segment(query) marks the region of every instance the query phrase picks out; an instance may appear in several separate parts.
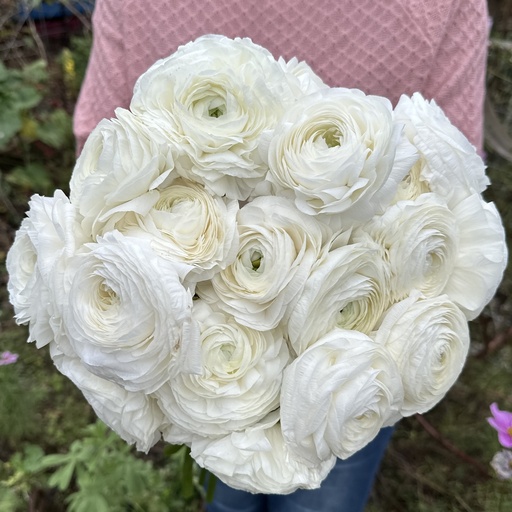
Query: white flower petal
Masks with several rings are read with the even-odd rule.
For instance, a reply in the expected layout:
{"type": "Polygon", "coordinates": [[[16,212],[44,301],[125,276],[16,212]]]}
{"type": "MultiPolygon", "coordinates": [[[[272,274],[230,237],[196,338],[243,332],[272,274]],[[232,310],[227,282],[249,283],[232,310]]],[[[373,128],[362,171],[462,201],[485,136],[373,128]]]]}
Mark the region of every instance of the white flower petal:
{"type": "Polygon", "coordinates": [[[87,369],[99,377],[110,380],[130,391],[151,393],[173,376],[182,371],[189,372],[200,371],[200,359],[198,334],[191,317],[192,301],[191,292],[182,286],[177,269],[171,262],[159,258],[150,248],[148,243],[113,232],[106,235],[95,244],[88,244],[89,250],[77,255],[68,271],[72,275],[66,300],[62,305],[63,327],[75,352],[87,369]]]}
{"type": "Polygon", "coordinates": [[[199,465],[206,468],[231,487],[255,493],[288,494],[300,488],[311,489],[318,488],[334,465],[336,460],[334,456],[317,464],[312,464],[298,456],[289,449],[282,435],[277,411],[257,424],[243,431],[230,434],[223,437],[196,439],[191,444],[191,454],[199,465]]]}
{"type": "Polygon", "coordinates": [[[202,301],[196,300],[194,304],[194,318],[200,324],[203,363],[202,372],[197,375],[179,375],[155,392],[161,406],[171,423],[194,434],[210,436],[224,434],[245,428],[257,422],[279,406],[282,372],[289,359],[289,352],[282,333],[275,331],[256,331],[236,323],[232,317],[223,313],[214,311],[202,301]]]}
{"type": "Polygon", "coordinates": [[[469,330],[465,316],[453,302],[445,295],[432,298],[423,298],[415,291],[407,298],[393,306],[386,314],[381,325],[375,335],[376,342],[383,344],[397,363],[404,388],[404,401],[401,413],[405,416],[426,412],[440,401],[455,382],[462,370],[469,348],[469,330]]]}
{"type": "Polygon", "coordinates": [[[398,420],[403,398],[403,391],[397,367],[385,349],[360,332],[340,329],[334,329],[321,338],[295,360],[285,369],[281,397],[281,421],[284,439],[297,454],[313,463],[327,460],[332,453],[344,460],[373,440],[383,426],[391,424],[398,420]]]}

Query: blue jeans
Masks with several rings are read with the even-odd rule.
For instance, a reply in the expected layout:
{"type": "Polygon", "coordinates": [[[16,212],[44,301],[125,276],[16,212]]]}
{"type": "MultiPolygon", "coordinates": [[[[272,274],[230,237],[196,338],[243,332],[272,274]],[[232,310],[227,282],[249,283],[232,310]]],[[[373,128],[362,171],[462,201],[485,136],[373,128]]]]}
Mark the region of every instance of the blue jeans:
{"type": "Polygon", "coordinates": [[[319,489],[311,490],[299,490],[287,495],[276,495],[254,494],[230,488],[221,481],[217,481],[214,499],[207,507],[207,512],[363,512],[383,455],[393,432],[393,426],[381,430],[377,437],[368,445],[347,460],[339,460],[324,481],[319,489]]]}

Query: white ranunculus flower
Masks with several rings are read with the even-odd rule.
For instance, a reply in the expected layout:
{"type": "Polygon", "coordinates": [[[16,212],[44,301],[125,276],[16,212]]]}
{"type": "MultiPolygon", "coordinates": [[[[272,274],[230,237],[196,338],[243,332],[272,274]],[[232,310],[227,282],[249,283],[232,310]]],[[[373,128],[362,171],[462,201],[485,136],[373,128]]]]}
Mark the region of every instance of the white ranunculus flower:
{"type": "Polygon", "coordinates": [[[322,89],[327,89],[328,87],[323,81],[311,68],[305,61],[300,61],[295,57],[286,62],[284,58],[280,57],[277,62],[285,72],[290,87],[295,91],[296,97],[298,99],[305,95],[312,94],[322,89]]]}
{"type": "Polygon", "coordinates": [[[421,194],[425,194],[431,191],[425,178],[421,175],[422,163],[417,161],[412,167],[408,173],[399,184],[396,194],[391,203],[393,204],[399,201],[406,200],[416,200],[421,194]]]}
{"type": "Polygon", "coordinates": [[[332,456],[316,464],[311,464],[290,450],[283,438],[279,421],[279,414],[276,410],[259,423],[240,432],[235,432],[219,438],[204,438],[194,440],[191,444],[191,454],[198,464],[211,472],[228,485],[234,488],[256,493],[277,494],[288,494],[300,488],[314,489],[319,487],[334,465],[336,458],[332,456]]]}
{"type": "Polygon", "coordinates": [[[241,430],[257,422],[279,406],[282,372],[289,360],[289,352],[282,333],[276,330],[263,332],[254,330],[236,323],[232,317],[221,312],[215,312],[204,301],[196,300],[194,304],[193,313],[194,319],[200,324],[202,352],[202,373],[197,375],[179,375],[155,392],[162,409],[172,423],[190,432],[200,435],[212,436],[225,434],[237,430],[241,430]]]}
{"type": "Polygon", "coordinates": [[[215,273],[227,267],[235,258],[238,247],[238,236],[236,216],[239,209],[238,201],[210,195],[202,185],[179,178],[162,190],[158,190],[159,198],[145,216],[129,213],[117,221],[115,225],[107,227],[116,229],[128,236],[149,239],[153,250],[164,258],[185,263],[193,268],[187,277],[188,281],[207,280],[215,273]]]}
{"type": "Polygon", "coordinates": [[[233,315],[239,323],[263,331],[276,327],[285,317],[288,307],[301,291],[308,276],[321,251],[323,238],[326,234],[326,228],[312,218],[297,211],[290,202],[283,198],[273,197],[260,197],[242,207],[238,215],[238,227],[240,239],[240,247],[235,261],[224,270],[213,276],[211,282],[198,283],[197,293],[209,303],[215,303],[220,308],[233,315]]]}
{"type": "MultiPolygon", "coordinates": [[[[421,194],[414,201],[400,201],[391,207],[381,217],[376,217],[363,227],[363,236],[370,234],[372,238],[382,245],[387,253],[392,273],[391,287],[397,301],[407,296],[412,289],[417,289],[429,298],[446,293],[462,310],[469,321],[476,318],[493,296],[500,282],[507,263],[507,251],[504,229],[498,212],[492,203],[486,203],[477,192],[458,202],[455,207],[449,208],[443,199],[436,194],[421,194]]],[[[357,240],[362,231],[356,231],[353,239],[357,240]]]]}
{"type": "Polygon", "coordinates": [[[53,333],[49,323],[50,318],[53,314],[53,304],[50,298],[53,277],[52,272],[63,272],[67,261],[84,242],[85,238],[80,228],[76,210],[62,191],[57,190],[52,198],[33,195],[29,203],[30,208],[17,233],[13,244],[7,255],[6,265],[9,275],[8,288],[10,300],[14,307],[17,324],[29,324],[29,341],[35,341],[38,349],[53,340],[53,333]]]}
{"type": "Polygon", "coordinates": [[[88,371],[77,357],[72,357],[62,352],[55,344],[50,344],[50,352],[53,360],[58,370],[72,381],[80,390],[98,417],[121,437],[125,441],[130,444],[135,444],[137,449],[147,453],[151,447],[161,439],[161,430],[166,424],[165,417],[158,407],[156,399],[141,392],[129,392],[117,384],[101,378],[88,371]]]}
{"type": "Polygon", "coordinates": [[[453,214],[456,220],[459,235],[457,260],[443,291],[462,309],[468,320],[472,320],[478,316],[486,304],[492,299],[501,280],[506,266],[508,253],[504,228],[500,216],[493,203],[487,203],[483,201],[480,195],[476,193],[459,202],[453,209],[453,214]]]}
{"type": "Polygon", "coordinates": [[[404,400],[401,414],[407,416],[428,411],[442,399],[461,373],[468,352],[470,340],[467,320],[458,307],[445,295],[432,298],[424,298],[414,291],[411,296],[396,304],[387,312],[380,327],[374,335],[376,342],[384,345],[397,364],[404,388],[404,400]]]}
{"type": "Polygon", "coordinates": [[[330,88],[305,97],[287,111],[276,128],[269,146],[268,157],[270,171],[267,179],[275,186],[277,193],[293,197],[298,210],[310,215],[325,214],[341,214],[359,220],[366,220],[386,206],[395,194],[398,185],[417,158],[415,151],[401,134],[402,126],[393,121],[391,103],[383,97],[367,96],[361,90],[352,89],[330,88]]]}
{"type": "Polygon", "coordinates": [[[202,183],[215,194],[244,201],[268,170],[259,154],[258,147],[261,135],[267,130],[273,129],[286,104],[294,101],[295,95],[288,82],[286,73],[268,51],[246,39],[229,39],[223,36],[207,35],[181,47],[169,57],[158,61],[137,80],[130,108],[158,135],[180,147],[182,154],[175,162],[182,176],[202,183]]]}
{"type": "Polygon", "coordinates": [[[63,287],[66,296],[61,305],[64,331],[73,349],[86,368],[99,377],[112,381],[129,391],[150,393],[181,371],[188,372],[201,371],[199,337],[195,321],[191,318],[192,302],[192,292],[184,288],[180,280],[179,269],[175,264],[156,255],[147,242],[122,236],[119,232],[111,232],[94,244],[87,244],[87,250],[75,257],[68,269],[67,287],[63,287]]]}
{"type": "Polygon", "coordinates": [[[363,333],[336,328],[325,335],[296,359],[285,369],[281,395],[281,423],[284,439],[297,454],[313,463],[326,460],[334,453],[339,458],[346,459],[372,441],[383,426],[388,426],[399,420],[403,397],[403,391],[399,373],[395,363],[383,346],[376,343],[363,333]]]}
{"type": "Polygon", "coordinates": [[[391,282],[393,300],[400,300],[409,294],[412,289],[417,289],[430,298],[442,293],[457,263],[459,247],[459,232],[455,216],[440,197],[431,193],[420,195],[415,201],[400,201],[386,210],[382,216],[377,216],[361,229],[367,233],[385,249],[392,273],[391,282]]]}
{"type": "Polygon", "coordinates": [[[402,95],[394,111],[394,117],[397,122],[405,124],[405,133],[410,142],[416,147],[420,155],[419,165],[421,173],[417,173],[411,178],[419,185],[418,180],[428,184],[429,190],[444,197],[450,207],[454,206],[463,199],[474,192],[482,193],[490,182],[485,174],[485,165],[476,150],[462,133],[453,125],[434,101],[427,101],[418,92],[411,97],[402,95]]]}
{"type": "Polygon", "coordinates": [[[129,211],[143,216],[153,207],[159,196],[156,188],[163,182],[176,176],[172,152],[169,145],[158,143],[138,118],[125,109],[116,109],[117,118],[101,121],[90,135],[75,166],[70,182],[71,199],[84,217],[83,225],[85,230],[94,236],[103,234],[111,228],[105,228],[107,221],[112,225],[129,211]]]}
{"type": "Polygon", "coordinates": [[[287,326],[289,339],[296,353],[300,354],[327,332],[336,327],[359,331],[369,334],[391,302],[389,264],[384,260],[382,248],[372,241],[345,245],[328,251],[316,262],[301,294],[291,310],[287,326]]]}

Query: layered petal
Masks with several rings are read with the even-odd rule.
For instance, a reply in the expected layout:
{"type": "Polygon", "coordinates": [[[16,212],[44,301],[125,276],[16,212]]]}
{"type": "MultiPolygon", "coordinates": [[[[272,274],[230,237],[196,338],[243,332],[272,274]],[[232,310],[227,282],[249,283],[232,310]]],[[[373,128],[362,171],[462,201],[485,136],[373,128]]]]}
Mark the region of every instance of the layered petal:
{"type": "Polygon", "coordinates": [[[296,359],[285,369],[281,395],[281,423],[284,438],[294,452],[313,463],[328,460],[333,454],[342,459],[348,458],[375,438],[381,428],[392,424],[400,418],[399,410],[402,406],[403,391],[398,370],[393,360],[384,347],[360,332],[335,328],[325,335],[296,359]]]}
{"type": "Polygon", "coordinates": [[[445,295],[432,298],[424,298],[418,293],[412,293],[410,297],[392,306],[385,316],[374,337],[377,342],[384,345],[397,364],[404,388],[404,401],[401,413],[405,416],[428,411],[442,399],[457,379],[463,368],[469,348],[470,339],[467,321],[461,310],[445,295]]]}
{"type": "Polygon", "coordinates": [[[215,311],[202,301],[198,300],[194,302],[194,318],[200,324],[202,353],[202,372],[197,375],[179,375],[156,391],[161,407],[172,423],[194,434],[209,436],[221,435],[253,425],[279,406],[282,373],[289,360],[289,352],[285,339],[280,331],[257,331],[239,324],[229,315],[215,311]]]}
{"type": "Polygon", "coordinates": [[[317,464],[313,464],[302,458],[292,451],[284,440],[279,422],[279,415],[276,411],[257,424],[243,431],[234,433],[218,438],[207,438],[197,439],[191,443],[191,454],[199,465],[206,468],[228,485],[234,488],[256,493],[287,494],[300,488],[309,489],[318,488],[334,465],[336,460],[334,456],[317,464]]]}
{"type": "Polygon", "coordinates": [[[246,39],[229,39],[223,36],[209,35],[200,38],[180,48],[172,55],[155,63],[136,83],[130,109],[143,120],[155,135],[180,148],[180,155],[176,163],[182,176],[198,181],[215,194],[233,199],[245,200],[268,170],[258,151],[260,138],[265,131],[273,129],[286,104],[295,100],[297,86],[291,87],[285,71],[268,51],[246,39]]]}
{"type": "Polygon", "coordinates": [[[77,256],[68,270],[70,274],[67,295],[61,305],[62,328],[76,354],[87,369],[99,377],[112,381],[130,391],[149,393],[157,389],[170,378],[181,371],[191,372],[200,370],[200,353],[197,327],[191,316],[192,304],[192,292],[182,286],[176,265],[157,256],[146,242],[133,238],[124,237],[116,232],[106,235],[95,244],[89,244],[87,249],[77,256]]]}
{"type": "Polygon", "coordinates": [[[284,321],[290,304],[298,297],[311,270],[321,251],[326,228],[314,219],[297,211],[290,202],[283,198],[271,197],[259,197],[242,208],[238,215],[238,228],[240,240],[239,250],[234,262],[224,270],[216,274],[209,283],[199,283],[197,293],[209,303],[216,303],[218,307],[233,315],[239,323],[257,330],[266,330],[274,328],[284,321]]]}
{"type": "Polygon", "coordinates": [[[151,447],[161,439],[161,431],[165,424],[165,419],[157,404],[156,399],[139,392],[131,392],[108,380],[103,379],[88,371],[78,358],[63,353],[56,345],[52,343],[50,353],[58,370],[67,377],[78,387],[94,410],[95,414],[124,440],[130,444],[135,444],[137,449],[147,453],[151,447]]]}
{"type": "Polygon", "coordinates": [[[396,188],[416,159],[416,152],[401,135],[402,126],[393,122],[391,105],[385,98],[366,95],[360,90],[330,88],[307,96],[300,100],[285,113],[275,130],[268,151],[269,171],[268,179],[274,186],[277,193],[292,197],[298,210],[310,215],[343,213],[346,217],[366,220],[387,205],[395,193],[396,188]]]}

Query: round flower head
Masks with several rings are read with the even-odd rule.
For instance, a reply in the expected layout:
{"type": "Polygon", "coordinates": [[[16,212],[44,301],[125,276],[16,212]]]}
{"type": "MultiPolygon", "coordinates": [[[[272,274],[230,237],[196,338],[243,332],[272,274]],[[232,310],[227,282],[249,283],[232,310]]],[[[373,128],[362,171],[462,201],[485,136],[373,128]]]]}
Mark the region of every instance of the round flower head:
{"type": "Polygon", "coordinates": [[[340,214],[361,220],[366,220],[389,203],[396,191],[398,185],[416,159],[416,152],[401,135],[401,126],[393,122],[391,104],[383,97],[365,95],[361,90],[334,88],[320,91],[303,98],[287,111],[276,128],[268,149],[269,174],[267,178],[274,186],[278,194],[293,197],[296,207],[301,211],[310,215],[327,214],[340,214]]]}
{"type": "Polygon", "coordinates": [[[286,104],[293,102],[297,94],[289,84],[288,75],[268,51],[246,39],[233,39],[209,34],[179,48],[176,53],[155,63],[136,83],[130,108],[154,132],[154,137],[179,149],[180,157],[176,160],[180,175],[204,184],[210,191],[232,199],[245,200],[267,171],[266,165],[260,156],[258,149],[261,135],[275,126],[286,104]]]}

